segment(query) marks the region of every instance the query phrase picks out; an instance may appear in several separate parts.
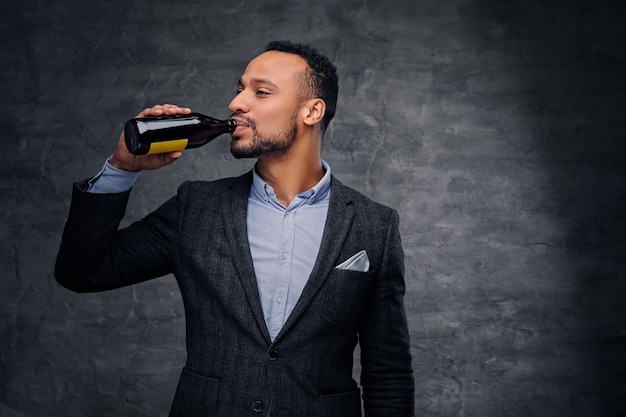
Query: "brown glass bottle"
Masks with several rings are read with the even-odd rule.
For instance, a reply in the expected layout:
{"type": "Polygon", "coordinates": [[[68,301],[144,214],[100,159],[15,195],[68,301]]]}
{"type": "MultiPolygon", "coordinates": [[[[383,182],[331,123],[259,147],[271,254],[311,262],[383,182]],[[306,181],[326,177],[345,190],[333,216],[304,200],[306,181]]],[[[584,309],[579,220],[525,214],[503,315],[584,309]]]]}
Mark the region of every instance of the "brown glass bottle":
{"type": "Polygon", "coordinates": [[[135,155],[153,154],[200,147],[222,134],[233,132],[236,127],[236,122],[232,119],[220,120],[198,113],[174,115],[149,118],[134,118],[127,121],[124,130],[126,146],[131,153],[135,155]]]}

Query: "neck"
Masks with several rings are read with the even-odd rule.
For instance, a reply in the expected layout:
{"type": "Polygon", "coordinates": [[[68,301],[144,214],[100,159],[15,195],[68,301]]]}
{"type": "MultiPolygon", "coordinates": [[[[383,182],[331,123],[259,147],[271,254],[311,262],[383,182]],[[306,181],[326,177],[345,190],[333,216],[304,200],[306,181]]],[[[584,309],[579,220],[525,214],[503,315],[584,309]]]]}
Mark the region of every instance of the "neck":
{"type": "Polygon", "coordinates": [[[310,153],[295,152],[292,150],[283,155],[266,158],[260,158],[256,165],[257,172],[274,190],[278,199],[284,207],[288,207],[291,201],[300,193],[312,188],[320,181],[324,174],[324,172],[319,151],[310,153]]]}

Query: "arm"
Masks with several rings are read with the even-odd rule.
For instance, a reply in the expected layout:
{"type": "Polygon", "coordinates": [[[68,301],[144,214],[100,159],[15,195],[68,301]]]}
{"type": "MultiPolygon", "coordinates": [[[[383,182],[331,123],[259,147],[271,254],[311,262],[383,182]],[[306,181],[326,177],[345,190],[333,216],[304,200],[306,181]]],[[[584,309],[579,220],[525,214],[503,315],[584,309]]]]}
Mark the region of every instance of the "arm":
{"type": "MultiPolygon", "coordinates": [[[[140,282],[169,272],[168,255],[176,226],[178,199],[173,199],[164,205],[160,211],[126,229],[118,231],[119,224],[124,215],[132,184],[137,173],[144,169],[157,169],[171,163],[180,157],[181,152],[173,152],[164,154],[136,156],[129,153],[122,133],[119,138],[116,150],[101,173],[93,180],[75,184],[72,196],[72,201],[55,267],[55,277],[60,284],[75,291],[100,291],[140,282]]],[[[140,112],[137,117],[156,116],[167,114],[189,113],[191,109],[170,105],[158,105],[140,112]]]]}
{"type": "Polygon", "coordinates": [[[412,417],[414,410],[414,384],[408,327],[403,299],[405,291],[403,250],[401,245],[398,214],[394,209],[390,217],[383,260],[371,297],[368,301],[368,308],[360,335],[362,373],[361,378],[365,413],[365,417],[383,416],[412,417]]]}
{"type": "Polygon", "coordinates": [[[70,213],[63,234],[55,266],[55,277],[62,286],[77,292],[89,292],[106,290],[133,284],[164,275],[171,272],[171,253],[178,236],[179,204],[180,198],[174,197],[153,213],[125,229],[118,230],[119,223],[123,217],[130,192],[111,194],[99,194],[89,193],[81,190],[80,184],[76,184],[73,191],[70,213]]]}

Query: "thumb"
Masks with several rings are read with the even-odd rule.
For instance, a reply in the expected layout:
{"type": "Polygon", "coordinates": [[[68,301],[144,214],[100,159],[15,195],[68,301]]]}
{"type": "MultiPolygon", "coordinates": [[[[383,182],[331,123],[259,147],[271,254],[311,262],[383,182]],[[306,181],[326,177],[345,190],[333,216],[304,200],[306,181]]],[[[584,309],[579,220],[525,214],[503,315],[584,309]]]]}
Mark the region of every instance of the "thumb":
{"type": "Polygon", "coordinates": [[[172,151],[174,152],[170,152],[162,154],[162,160],[164,165],[167,165],[172,163],[179,159],[182,155],[182,151],[172,151]]]}

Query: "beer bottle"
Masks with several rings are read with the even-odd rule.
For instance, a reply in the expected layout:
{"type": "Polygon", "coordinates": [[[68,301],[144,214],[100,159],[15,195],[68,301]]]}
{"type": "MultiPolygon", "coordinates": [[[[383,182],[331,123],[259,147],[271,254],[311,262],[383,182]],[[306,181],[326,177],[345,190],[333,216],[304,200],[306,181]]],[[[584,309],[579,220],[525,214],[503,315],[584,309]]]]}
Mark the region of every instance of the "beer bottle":
{"type": "Polygon", "coordinates": [[[127,121],[124,129],[125,141],[128,149],[133,155],[155,154],[199,147],[209,142],[221,134],[233,132],[236,127],[236,122],[232,119],[220,120],[198,113],[190,113],[156,117],[134,118],[127,121]]]}

